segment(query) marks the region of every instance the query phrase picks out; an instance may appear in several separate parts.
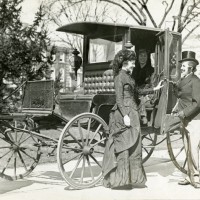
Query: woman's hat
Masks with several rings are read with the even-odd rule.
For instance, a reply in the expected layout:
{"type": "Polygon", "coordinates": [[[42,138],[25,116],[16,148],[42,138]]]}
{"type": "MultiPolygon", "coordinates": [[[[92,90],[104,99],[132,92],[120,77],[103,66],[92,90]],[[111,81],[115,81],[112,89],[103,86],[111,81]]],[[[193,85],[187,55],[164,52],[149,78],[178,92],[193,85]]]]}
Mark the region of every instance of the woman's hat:
{"type": "Polygon", "coordinates": [[[192,51],[183,51],[182,54],[182,59],[178,61],[181,63],[185,61],[193,61],[198,65],[199,64],[198,59],[197,61],[195,57],[196,53],[192,51]]]}

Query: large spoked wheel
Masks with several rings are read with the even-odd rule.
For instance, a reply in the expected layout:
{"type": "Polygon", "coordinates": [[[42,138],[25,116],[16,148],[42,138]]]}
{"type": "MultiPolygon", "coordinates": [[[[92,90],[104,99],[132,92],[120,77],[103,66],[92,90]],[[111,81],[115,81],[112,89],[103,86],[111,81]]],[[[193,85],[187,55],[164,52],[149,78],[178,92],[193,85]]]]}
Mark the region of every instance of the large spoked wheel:
{"type": "Polygon", "coordinates": [[[186,174],[187,174],[187,166],[186,157],[186,153],[184,148],[183,137],[182,133],[178,131],[174,132],[172,132],[167,134],[167,144],[169,155],[174,165],[182,172],[186,174]]]}
{"type": "Polygon", "coordinates": [[[152,132],[148,133],[147,131],[142,130],[142,162],[144,163],[149,159],[153,152],[156,145],[157,139],[157,134],[155,133],[150,133],[152,132]]]}
{"type": "Polygon", "coordinates": [[[76,189],[81,189],[91,187],[98,183],[102,177],[102,163],[105,146],[108,127],[104,120],[98,116],[92,113],[83,113],[76,116],[70,120],[64,128],[59,139],[58,146],[57,160],[59,169],[64,180],[72,187],[76,189]]]}
{"type": "Polygon", "coordinates": [[[27,121],[20,121],[16,120],[8,122],[3,123],[1,127],[0,134],[0,177],[10,180],[15,180],[23,178],[32,172],[38,163],[41,155],[40,153],[40,149],[38,141],[32,136],[31,131],[33,127],[34,122],[30,119],[27,121]],[[34,149],[33,151],[33,147],[35,147],[34,149]]]}

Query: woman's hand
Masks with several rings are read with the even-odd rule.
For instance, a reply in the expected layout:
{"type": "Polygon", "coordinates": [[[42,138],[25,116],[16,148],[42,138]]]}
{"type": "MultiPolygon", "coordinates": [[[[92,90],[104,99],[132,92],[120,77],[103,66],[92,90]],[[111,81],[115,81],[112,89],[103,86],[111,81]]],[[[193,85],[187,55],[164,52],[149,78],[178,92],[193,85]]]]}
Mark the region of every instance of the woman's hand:
{"type": "Polygon", "coordinates": [[[125,115],[124,118],[124,124],[129,127],[130,125],[130,119],[128,115],[125,115]]]}
{"type": "Polygon", "coordinates": [[[160,89],[165,85],[163,84],[164,80],[161,80],[156,87],[153,88],[154,92],[155,91],[160,89]]]}

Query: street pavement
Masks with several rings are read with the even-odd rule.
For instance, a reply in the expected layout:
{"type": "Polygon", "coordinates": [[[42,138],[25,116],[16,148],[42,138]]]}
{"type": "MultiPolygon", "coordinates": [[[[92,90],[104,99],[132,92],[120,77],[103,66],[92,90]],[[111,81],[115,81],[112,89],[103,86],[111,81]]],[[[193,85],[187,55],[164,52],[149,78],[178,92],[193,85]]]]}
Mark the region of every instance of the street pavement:
{"type": "Polygon", "coordinates": [[[174,200],[180,199],[184,200],[186,199],[190,200],[195,199],[200,199],[200,189],[196,189],[189,185],[183,186],[178,185],[178,180],[184,176],[173,164],[170,160],[168,155],[167,150],[159,150],[154,152],[150,158],[145,164],[145,170],[147,175],[147,179],[146,188],[137,188],[130,190],[114,190],[104,187],[100,185],[95,187],[81,190],[77,190],[71,189],[68,186],[63,180],[60,174],[56,163],[51,163],[38,165],[30,175],[26,178],[22,180],[14,181],[8,181],[0,178],[0,200],[131,200],[150,199],[154,200],[161,199],[165,200],[176,199],[174,200]]]}

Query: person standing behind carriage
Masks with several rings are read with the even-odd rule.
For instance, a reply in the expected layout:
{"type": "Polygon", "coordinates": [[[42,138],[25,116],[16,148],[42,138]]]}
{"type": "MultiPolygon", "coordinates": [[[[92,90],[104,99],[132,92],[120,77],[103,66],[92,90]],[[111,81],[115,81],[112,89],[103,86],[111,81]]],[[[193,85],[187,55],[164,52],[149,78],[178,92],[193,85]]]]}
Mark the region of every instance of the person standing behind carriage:
{"type": "Polygon", "coordinates": [[[178,182],[181,185],[186,185],[190,184],[196,188],[200,188],[199,172],[200,170],[199,156],[200,140],[200,131],[199,133],[200,127],[200,79],[193,73],[196,71],[196,67],[199,63],[195,58],[195,52],[191,51],[183,51],[182,54],[182,60],[178,61],[181,63],[181,79],[178,83],[174,85],[175,92],[178,98],[177,103],[172,111],[172,116],[178,116],[181,120],[183,124],[185,130],[183,133],[184,144],[186,152],[187,161],[188,169],[188,176],[183,180],[178,182]]]}
{"type": "MultiPolygon", "coordinates": [[[[136,56],[134,51],[125,49],[120,51],[116,54],[114,59],[111,65],[113,70],[115,89],[116,99],[116,103],[111,110],[109,124],[109,138],[107,141],[103,161],[102,169],[104,178],[103,181],[103,185],[110,188],[115,189],[130,189],[134,187],[145,187],[146,179],[146,175],[142,163],[142,151],[141,136],[140,123],[138,111],[138,97],[134,79],[130,77],[132,71],[135,66],[135,62],[136,56]]],[[[161,84],[156,88],[153,89],[158,89],[162,87],[161,84]]]]}

